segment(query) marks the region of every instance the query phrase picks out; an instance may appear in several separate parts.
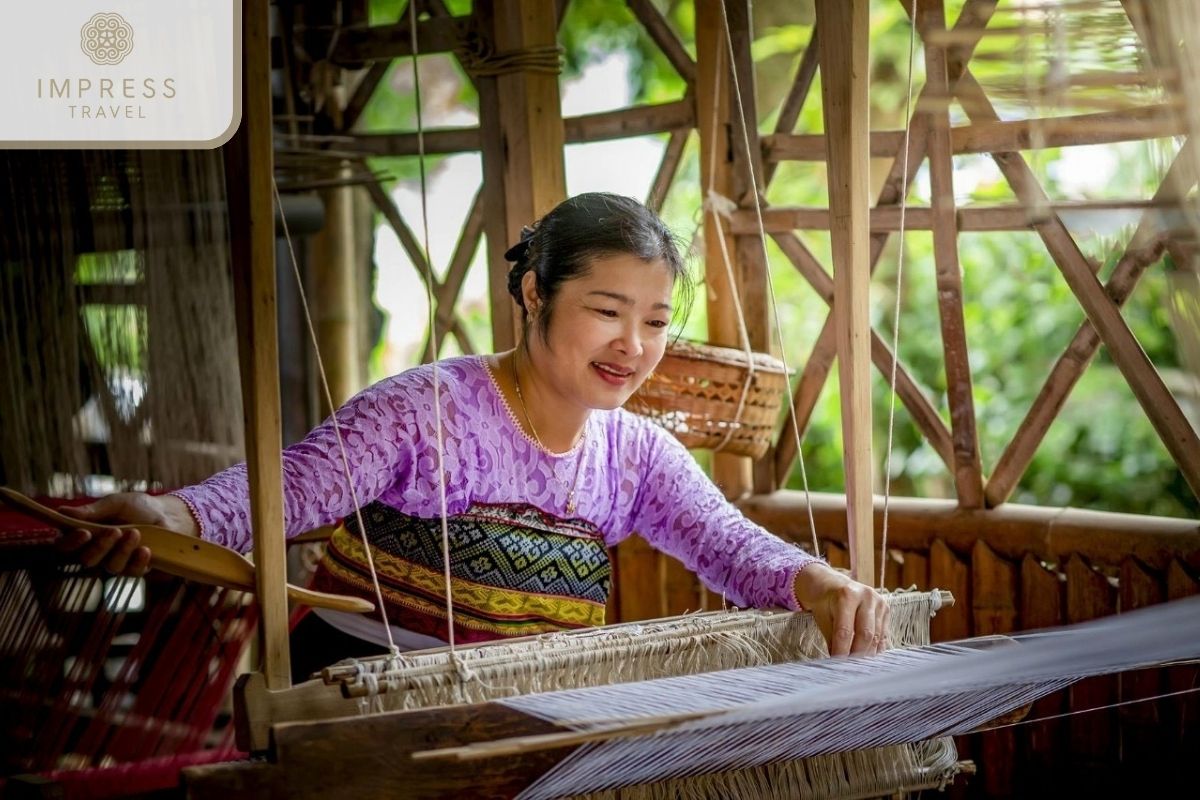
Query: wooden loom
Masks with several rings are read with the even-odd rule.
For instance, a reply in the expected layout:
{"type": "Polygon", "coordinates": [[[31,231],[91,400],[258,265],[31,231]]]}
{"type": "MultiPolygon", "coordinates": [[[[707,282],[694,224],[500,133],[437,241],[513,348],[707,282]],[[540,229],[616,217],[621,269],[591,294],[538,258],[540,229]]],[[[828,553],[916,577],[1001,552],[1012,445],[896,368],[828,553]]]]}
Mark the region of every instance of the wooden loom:
{"type": "MultiPolygon", "coordinates": [[[[540,754],[461,772],[407,760],[405,754],[437,745],[460,744],[500,735],[547,732],[561,729],[488,702],[447,708],[448,699],[463,699],[489,685],[488,676],[463,679],[474,663],[502,650],[502,663],[542,654],[547,642],[540,637],[526,644],[482,646],[453,654],[410,655],[417,663],[405,669],[385,668],[376,676],[359,664],[325,671],[332,687],[318,680],[287,690],[286,647],[268,620],[271,599],[269,559],[278,557],[278,544],[263,532],[283,528],[278,498],[264,487],[277,484],[278,460],[261,447],[250,456],[251,491],[255,504],[255,550],[263,592],[266,669],[242,681],[238,697],[239,736],[246,749],[269,752],[269,762],[200,768],[186,773],[189,790],[194,796],[314,796],[353,787],[355,793],[384,796],[399,791],[415,796],[510,796],[554,763],[557,753],[540,754]],[[415,685],[423,668],[439,674],[444,692],[424,699],[441,707],[346,718],[347,713],[383,705],[377,696],[380,684],[394,687],[382,696],[402,707],[418,703],[415,685]],[[386,770],[363,768],[384,761],[386,770]],[[255,479],[256,468],[270,478],[255,479]]],[[[263,130],[270,115],[254,107],[253,83],[256,70],[247,63],[247,121],[240,136],[243,148],[252,152],[249,188],[250,241],[243,243],[250,266],[243,305],[270,309],[274,283],[271,259],[254,257],[267,251],[266,242],[254,243],[254,218],[270,208],[270,149],[263,130]]],[[[858,500],[849,522],[863,543],[855,549],[855,569],[869,581],[873,571],[869,468],[861,455],[869,450],[869,386],[864,370],[845,370],[844,393],[853,400],[847,414],[848,435],[858,455],[849,459],[848,485],[858,500]]],[[[852,148],[832,158],[849,182],[845,195],[848,242],[865,229],[865,172],[852,145],[866,139],[865,84],[848,79],[840,88],[855,104],[827,109],[831,139],[844,136],[852,148]]],[[[840,796],[873,795],[902,788],[944,785],[960,768],[947,739],[927,754],[941,766],[933,770],[927,760],[912,757],[913,772],[901,775],[885,769],[885,784],[844,784],[832,790],[840,796]]],[[[840,346],[846,364],[865,364],[866,279],[839,286],[849,299],[840,346]]],[[[740,645],[769,654],[765,659],[811,657],[815,627],[808,615],[775,615],[776,625],[806,627],[809,652],[785,648],[778,634],[770,645],[746,634],[764,619],[758,614],[732,624],[748,626],[740,645]]],[[[906,645],[927,639],[929,613],[944,601],[941,593],[896,597],[894,605],[920,611],[896,618],[922,621],[897,638],[906,645]]],[[[275,388],[270,385],[268,369],[245,370],[249,396],[257,398],[257,408],[248,407],[247,426],[269,421],[275,388]]],[[[692,635],[690,646],[720,651],[729,647],[730,632],[719,630],[726,621],[718,616],[677,621],[680,627],[714,625],[717,631],[692,635]]],[[[855,22],[839,19],[840,5],[828,3],[821,5],[828,28],[865,31],[866,4],[854,3],[855,22]]],[[[274,350],[269,316],[259,314],[254,355],[267,367],[274,350]]],[[[838,254],[839,275],[850,276],[866,251],[851,247],[838,254]]],[[[265,31],[248,18],[246,54],[255,53],[265,31]]],[[[865,39],[840,52],[855,59],[860,75],[866,60],[865,39]]],[[[831,63],[830,74],[850,76],[851,70],[831,63]]],[[[615,640],[628,638],[628,629],[604,632],[615,640]]],[[[585,633],[564,638],[586,643],[597,634],[585,633]]],[[[594,657],[596,651],[585,644],[578,658],[594,657]]],[[[875,758],[895,762],[896,753],[879,753],[875,758]]],[[[501,670],[491,680],[506,681],[511,675],[501,670]]],[[[690,638],[669,632],[672,643],[690,638]]],[[[847,768],[837,761],[834,771],[844,774],[847,768]]],[[[830,763],[814,768],[815,772],[830,771],[830,763]]]]}

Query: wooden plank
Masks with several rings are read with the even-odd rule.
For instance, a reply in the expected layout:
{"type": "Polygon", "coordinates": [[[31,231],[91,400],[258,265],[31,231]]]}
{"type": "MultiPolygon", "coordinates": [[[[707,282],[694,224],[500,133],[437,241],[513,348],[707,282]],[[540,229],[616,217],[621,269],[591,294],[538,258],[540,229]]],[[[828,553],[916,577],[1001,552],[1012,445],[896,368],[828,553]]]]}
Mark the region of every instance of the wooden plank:
{"type": "Polygon", "coordinates": [[[853,575],[870,584],[874,575],[874,532],[872,520],[872,413],[870,391],[870,346],[868,233],[869,197],[869,128],[868,65],[869,3],[865,0],[816,0],[816,20],[822,32],[820,58],[825,129],[828,153],[828,178],[835,291],[834,311],[842,404],[843,456],[847,497],[847,520],[853,575]]]}
{"type": "Polygon", "coordinates": [[[679,75],[687,84],[694,84],[696,80],[696,65],[667,21],[650,0],[627,0],[627,4],[650,37],[663,53],[679,75]]]}
{"type": "MultiPolygon", "coordinates": [[[[1068,719],[1069,743],[1068,752],[1083,789],[1101,790],[1112,776],[1111,769],[1117,758],[1116,710],[1108,709],[1074,716],[1068,719]]],[[[1115,593],[1107,578],[1095,570],[1081,557],[1073,555],[1067,560],[1066,611],[1067,623],[1076,623],[1111,615],[1117,611],[1115,593]]],[[[1068,710],[1075,712],[1111,705],[1118,700],[1116,681],[1114,675],[1081,680],[1068,689],[1068,710]]]]}
{"type": "MultiPolygon", "coordinates": [[[[956,218],[949,126],[949,108],[943,106],[938,112],[931,112],[927,129],[937,295],[954,453],[952,472],[959,501],[964,507],[975,508],[983,506],[983,483],[964,318],[961,268],[958,260],[956,218]]],[[[945,49],[928,43],[925,48],[926,89],[941,94],[949,94],[945,49]]],[[[945,31],[945,13],[942,0],[922,0],[918,4],[917,25],[925,36],[945,31]]]]}
{"type": "Polygon", "coordinates": [[[260,606],[263,670],[270,689],[285,688],[290,685],[282,485],[280,404],[276,298],[272,136],[269,70],[269,12],[267,0],[247,0],[243,7],[242,125],[224,150],[230,218],[230,241],[237,322],[251,516],[257,574],[257,595],[260,606]]]}
{"type": "MultiPolygon", "coordinates": [[[[1018,570],[1016,566],[1001,558],[980,539],[972,550],[971,566],[973,631],[976,636],[1010,633],[1017,629],[1018,570]]],[[[987,795],[993,797],[1012,796],[1014,789],[1014,773],[1017,766],[1017,741],[1014,729],[1003,729],[980,734],[979,739],[979,759],[982,787],[987,795]]]]}
{"type": "Polygon", "coordinates": [[[661,571],[659,561],[663,556],[655,550],[641,537],[635,534],[625,539],[616,547],[617,563],[617,572],[621,581],[618,593],[620,606],[620,620],[625,621],[635,621],[665,616],[661,592],[661,571]]]}
{"type": "MultiPolygon", "coordinates": [[[[1008,499],[1036,452],[1037,448],[1099,346],[1100,338],[1093,325],[1085,319],[1064,352],[1059,358],[1015,435],[1000,457],[986,488],[987,504],[995,506],[1008,499]]],[[[1122,306],[1149,265],[1161,257],[1167,238],[1154,230],[1152,216],[1148,210],[1143,216],[1104,288],[1117,307],[1122,306]]],[[[1188,192],[1196,180],[1195,148],[1189,141],[1181,148],[1152,199],[1157,203],[1176,202],[1188,192]]]]}
{"type": "Polygon", "coordinates": [[[930,590],[937,589],[949,590],[955,598],[955,604],[947,608],[941,608],[930,624],[931,641],[937,642],[957,640],[971,636],[971,583],[968,565],[941,539],[935,539],[929,549],[929,576],[930,590]]]}
{"type": "MultiPolygon", "coordinates": [[[[1169,744],[1170,737],[1164,735],[1168,726],[1164,725],[1162,704],[1158,702],[1139,702],[1119,708],[1120,759],[1125,769],[1145,769],[1159,763],[1169,744]]],[[[1164,576],[1153,573],[1136,559],[1127,558],[1122,561],[1119,579],[1119,599],[1121,612],[1163,603],[1166,597],[1164,576]]],[[[1122,702],[1157,696],[1163,692],[1163,669],[1149,669],[1132,671],[1119,675],[1119,697],[1122,702]]]]}
{"type": "MultiPolygon", "coordinates": [[[[927,551],[938,538],[959,552],[969,552],[979,538],[987,541],[1000,557],[1020,560],[1026,553],[1054,563],[1076,552],[1094,563],[1116,568],[1125,557],[1135,557],[1153,569],[1166,569],[1174,558],[1194,569],[1200,569],[1200,520],[1071,509],[1062,509],[1007,503],[995,509],[965,510],[951,500],[891,497],[889,517],[889,545],[898,549],[927,551]]],[[[803,544],[809,541],[805,493],[782,489],[769,496],[752,496],[736,504],[746,516],[783,538],[803,544]]],[[[812,512],[822,538],[846,542],[845,497],[840,494],[811,492],[812,512]]],[[[877,525],[882,518],[882,497],[878,497],[874,509],[877,525]]]]}
{"type": "MultiPolygon", "coordinates": [[[[1110,354],[1194,493],[1200,497],[1200,438],[1122,317],[1119,308],[1107,294],[1094,273],[1091,265],[1057,215],[1051,214],[1049,219],[1035,227],[1071,290],[1098,331],[1110,354]]],[[[1018,153],[995,153],[995,161],[1016,194],[1025,205],[1035,208],[1049,201],[1024,159],[1018,153]]],[[[994,121],[999,118],[982,88],[969,71],[965,71],[955,90],[970,117],[994,121]]]]}
{"type": "MultiPolygon", "coordinates": [[[[1027,794],[1036,794],[1038,788],[1054,784],[1059,778],[1057,761],[1065,748],[1066,725],[1063,719],[1050,719],[1021,727],[1018,747],[1021,754],[1021,766],[1016,777],[1017,786],[1027,794]]],[[[1032,555],[1026,554],[1021,563],[1019,603],[1019,616],[1023,630],[1035,630],[1057,627],[1063,623],[1063,599],[1064,588],[1059,573],[1048,568],[1032,555]]],[[[1036,701],[1029,714],[1030,719],[1053,717],[1066,709],[1066,691],[1060,691],[1036,701]]]]}
{"type": "Polygon", "coordinates": [[[882,554],[884,561],[884,579],[883,584],[885,588],[892,589],[902,588],[902,571],[904,564],[904,555],[899,551],[889,548],[887,552],[882,554]]]}
{"type": "MultiPolygon", "coordinates": [[[[952,127],[949,132],[952,155],[980,154],[1103,144],[1180,136],[1188,133],[1181,116],[1165,105],[1148,106],[1073,116],[976,123],[952,127]]],[[[785,161],[819,162],[825,160],[824,136],[817,134],[794,134],[778,132],[762,138],[763,159],[770,165],[785,161]]],[[[872,158],[893,158],[903,144],[903,130],[872,131],[870,148],[872,158]]]]}

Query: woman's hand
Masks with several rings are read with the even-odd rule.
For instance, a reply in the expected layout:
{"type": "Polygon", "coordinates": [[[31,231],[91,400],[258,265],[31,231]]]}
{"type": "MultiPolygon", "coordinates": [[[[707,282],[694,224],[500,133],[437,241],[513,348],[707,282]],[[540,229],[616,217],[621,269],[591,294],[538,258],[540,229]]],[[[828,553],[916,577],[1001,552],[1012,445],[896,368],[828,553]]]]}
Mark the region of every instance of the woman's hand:
{"type": "Polygon", "coordinates": [[[811,611],[828,644],[830,655],[874,655],[886,649],[890,607],[879,593],[870,587],[858,582],[822,563],[808,564],[797,574],[794,587],[796,598],[804,609],[811,611]]]}
{"type": "MultiPolygon", "coordinates": [[[[137,492],[127,492],[106,496],[86,505],[60,508],[61,513],[91,522],[118,525],[150,524],[188,535],[198,536],[198,528],[186,504],[177,497],[169,495],[156,496],[137,492]]],[[[102,564],[109,573],[133,576],[142,576],[149,567],[151,555],[149,548],[140,545],[140,535],[135,528],[129,530],[97,532],[78,529],[68,531],[58,540],[57,547],[61,552],[74,554],[85,567],[93,567],[102,564]]]]}

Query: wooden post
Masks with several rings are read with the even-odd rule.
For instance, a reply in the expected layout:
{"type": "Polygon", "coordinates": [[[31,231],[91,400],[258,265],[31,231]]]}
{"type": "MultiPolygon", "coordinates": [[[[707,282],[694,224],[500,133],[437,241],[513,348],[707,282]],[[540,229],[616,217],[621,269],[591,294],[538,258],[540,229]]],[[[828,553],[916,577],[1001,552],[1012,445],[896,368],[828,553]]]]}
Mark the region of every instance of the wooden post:
{"type": "Polygon", "coordinates": [[[242,118],[237,134],[225,148],[231,246],[237,319],[252,529],[254,537],[254,560],[257,566],[257,595],[262,615],[261,630],[264,673],[268,689],[282,689],[290,686],[290,671],[282,493],[280,396],[279,392],[273,197],[273,151],[271,125],[268,0],[246,0],[243,13],[242,118]]]}
{"type": "MultiPolygon", "coordinates": [[[[520,320],[506,287],[509,265],[502,253],[518,240],[521,228],[540,218],[566,197],[565,170],[563,161],[564,133],[557,75],[529,69],[520,69],[494,76],[481,76],[478,80],[484,185],[485,228],[488,244],[489,280],[494,351],[513,347],[519,334],[520,320]]],[[[476,6],[481,30],[491,38],[494,52],[501,54],[557,44],[557,13],[555,0],[498,0],[476,6]]]]}
{"type": "MultiPolygon", "coordinates": [[[[739,143],[733,140],[729,122],[734,104],[729,80],[730,68],[720,0],[698,0],[696,4],[696,119],[700,142],[700,163],[701,195],[707,200],[709,189],[720,196],[732,199],[735,195],[732,148],[739,143]]],[[[739,332],[734,294],[723,259],[728,256],[735,282],[739,274],[736,241],[730,233],[728,220],[717,218],[714,208],[706,208],[704,217],[705,257],[705,279],[707,291],[708,339],[713,345],[740,348],[742,343],[739,332]]],[[[748,495],[752,488],[752,463],[745,457],[716,452],[713,457],[712,478],[728,498],[735,499],[748,495]]]]}
{"type": "Polygon", "coordinates": [[[835,290],[834,308],[841,396],[847,512],[852,570],[855,579],[871,584],[875,583],[873,519],[870,373],[869,266],[868,252],[869,182],[869,135],[868,66],[869,0],[817,0],[816,25],[821,31],[820,65],[828,161],[829,198],[835,290]]]}
{"type": "MultiPolygon", "coordinates": [[[[323,362],[333,403],[338,406],[364,387],[364,374],[360,333],[360,309],[359,272],[355,245],[354,188],[338,187],[323,192],[326,214],[326,225],[313,238],[314,297],[318,299],[313,310],[318,349],[323,362]]],[[[319,417],[335,410],[325,408],[319,417]]],[[[321,407],[325,404],[324,395],[321,391],[321,407]]]]}

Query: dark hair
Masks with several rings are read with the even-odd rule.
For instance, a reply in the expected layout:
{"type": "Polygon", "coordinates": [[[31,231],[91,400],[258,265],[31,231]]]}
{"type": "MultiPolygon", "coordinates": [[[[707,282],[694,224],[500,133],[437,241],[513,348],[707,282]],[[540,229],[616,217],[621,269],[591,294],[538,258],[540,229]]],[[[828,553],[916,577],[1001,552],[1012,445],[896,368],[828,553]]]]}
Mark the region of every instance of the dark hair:
{"type": "Polygon", "coordinates": [[[689,278],[674,235],[656,214],[637,200],[619,195],[598,192],[577,195],[562,202],[532,226],[523,228],[520,241],[505,253],[505,259],[514,262],[508,276],[508,291],[522,309],[524,319],[528,319],[521,287],[525,273],[532,270],[537,278],[537,292],[544,306],[538,325],[540,334],[545,337],[553,304],[563,282],[588,274],[591,263],[595,258],[608,255],[631,254],[647,262],[661,259],[677,283],[682,277],[680,306],[685,309],[690,306],[694,287],[689,278]]]}

